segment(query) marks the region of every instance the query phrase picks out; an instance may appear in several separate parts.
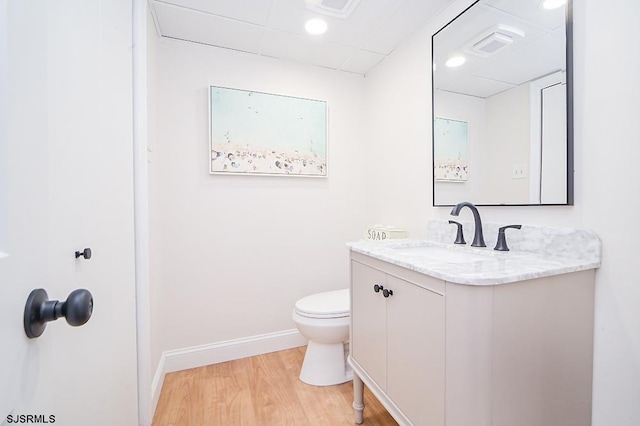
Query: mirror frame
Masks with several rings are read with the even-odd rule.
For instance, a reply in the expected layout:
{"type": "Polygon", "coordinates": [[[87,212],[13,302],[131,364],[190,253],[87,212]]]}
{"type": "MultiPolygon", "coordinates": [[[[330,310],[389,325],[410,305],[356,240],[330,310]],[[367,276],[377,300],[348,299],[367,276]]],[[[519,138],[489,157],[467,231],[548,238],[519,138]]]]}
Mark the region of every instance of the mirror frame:
{"type": "MultiPolygon", "coordinates": [[[[574,206],[574,127],[573,84],[573,17],[572,0],[567,0],[565,18],[566,46],[565,50],[566,66],[566,114],[567,130],[566,134],[567,138],[567,171],[566,190],[567,198],[566,203],[538,204],[513,204],[505,203],[495,204],[475,203],[474,200],[458,200],[461,201],[471,201],[477,206],[574,206]]],[[[431,36],[431,103],[432,110],[431,119],[432,171],[431,175],[432,183],[432,203],[434,207],[450,207],[455,204],[438,204],[436,201],[436,182],[434,174],[435,164],[435,132],[434,128],[435,118],[435,86],[434,63],[434,40],[437,34],[439,33],[474,6],[481,1],[476,0],[431,36]]]]}

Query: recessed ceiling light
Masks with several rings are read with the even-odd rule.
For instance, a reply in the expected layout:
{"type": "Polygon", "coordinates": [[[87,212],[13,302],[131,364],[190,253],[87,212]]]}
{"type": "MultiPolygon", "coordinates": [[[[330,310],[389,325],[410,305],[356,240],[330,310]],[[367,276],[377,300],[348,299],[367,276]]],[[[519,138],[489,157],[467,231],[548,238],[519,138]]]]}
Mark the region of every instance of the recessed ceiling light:
{"type": "Polygon", "coordinates": [[[464,56],[456,56],[447,60],[445,64],[447,67],[451,67],[451,68],[460,66],[465,63],[466,60],[464,56]]]}
{"type": "Polygon", "coordinates": [[[544,0],[542,4],[542,8],[550,10],[551,9],[555,9],[563,6],[566,4],[566,0],[544,0]]]}
{"type": "Polygon", "coordinates": [[[315,18],[308,20],[305,24],[305,29],[309,34],[317,35],[325,33],[327,29],[327,23],[323,20],[319,18],[315,18]]]}

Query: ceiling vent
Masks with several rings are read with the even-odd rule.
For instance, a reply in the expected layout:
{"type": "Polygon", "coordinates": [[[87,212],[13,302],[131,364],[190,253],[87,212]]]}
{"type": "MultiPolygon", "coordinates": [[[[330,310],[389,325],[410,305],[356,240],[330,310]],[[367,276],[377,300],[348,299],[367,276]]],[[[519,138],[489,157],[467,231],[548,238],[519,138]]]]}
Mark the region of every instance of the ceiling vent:
{"type": "Polygon", "coordinates": [[[498,25],[485,31],[474,38],[467,46],[465,50],[472,54],[483,57],[488,57],[509,46],[519,39],[524,37],[525,35],[523,31],[516,28],[503,25],[498,25]]]}
{"type": "Polygon", "coordinates": [[[320,14],[343,19],[347,19],[351,13],[356,7],[360,0],[306,0],[308,9],[320,14]]]}

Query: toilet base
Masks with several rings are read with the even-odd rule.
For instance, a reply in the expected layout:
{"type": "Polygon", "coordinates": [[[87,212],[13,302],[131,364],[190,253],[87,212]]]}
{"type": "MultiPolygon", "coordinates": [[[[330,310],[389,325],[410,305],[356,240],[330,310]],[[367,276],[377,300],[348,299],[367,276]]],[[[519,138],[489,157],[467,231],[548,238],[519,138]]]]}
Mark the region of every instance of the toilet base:
{"type": "Polygon", "coordinates": [[[319,386],[326,386],[340,384],[352,380],[353,376],[353,371],[346,361],[348,357],[348,345],[341,343],[328,344],[309,341],[299,377],[301,381],[310,385],[319,386]]]}

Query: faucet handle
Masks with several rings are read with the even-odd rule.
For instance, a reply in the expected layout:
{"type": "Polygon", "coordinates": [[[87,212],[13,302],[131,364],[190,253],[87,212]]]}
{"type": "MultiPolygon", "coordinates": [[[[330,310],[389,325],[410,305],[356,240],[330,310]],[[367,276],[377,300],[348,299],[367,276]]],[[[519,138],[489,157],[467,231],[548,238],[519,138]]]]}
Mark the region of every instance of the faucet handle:
{"type": "Polygon", "coordinates": [[[504,251],[509,251],[509,249],[506,242],[505,231],[507,229],[512,228],[517,229],[521,229],[521,225],[507,225],[509,226],[500,227],[498,231],[498,237],[496,245],[493,250],[504,251]]]}
{"type": "Polygon", "coordinates": [[[464,240],[463,231],[463,227],[461,223],[451,220],[449,220],[449,224],[456,224],[457,226],[457,230],[456,239],[454,243],[455,244],[466,244],[466,241],[464,240]]]}

